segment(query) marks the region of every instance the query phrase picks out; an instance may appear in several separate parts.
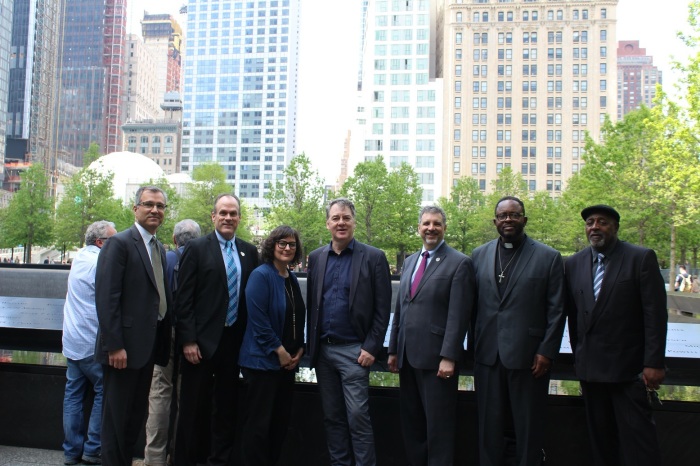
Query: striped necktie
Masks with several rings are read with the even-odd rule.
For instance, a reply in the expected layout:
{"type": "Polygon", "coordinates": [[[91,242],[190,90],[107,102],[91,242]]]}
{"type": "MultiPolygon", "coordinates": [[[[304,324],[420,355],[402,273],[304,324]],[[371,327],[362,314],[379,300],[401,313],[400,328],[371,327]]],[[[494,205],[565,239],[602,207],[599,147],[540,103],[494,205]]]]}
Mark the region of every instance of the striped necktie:
{"type": "Polygon", "coordinates": [[[605,257],[602,253],[598,253],[597,258],[598,265],[596,271],[594,278],[593,285],[593,289],[595,300],[597,301],[601,288],[604,274],[605,270],[604,257],[605,257]]]}
{"type": "Polygon", "coordinates": [[[237,281],[238,283],[238,271],[234,260],[231,240],[227,241],[225,247],[226,267],[229,301],[225,324],[226,326],[230,326],[234,324],[237,318],[238,296],[237,281]]]}
{"type": "Polygon", "coordinates": [[[151,256],[151,260],[155,279],[159,296],[159,320],[163,318],[167,311],[167,301],[164,286],[164,279],[162,263],[160,252],[156,238],[152,237],[150,241],[151,256]]]}

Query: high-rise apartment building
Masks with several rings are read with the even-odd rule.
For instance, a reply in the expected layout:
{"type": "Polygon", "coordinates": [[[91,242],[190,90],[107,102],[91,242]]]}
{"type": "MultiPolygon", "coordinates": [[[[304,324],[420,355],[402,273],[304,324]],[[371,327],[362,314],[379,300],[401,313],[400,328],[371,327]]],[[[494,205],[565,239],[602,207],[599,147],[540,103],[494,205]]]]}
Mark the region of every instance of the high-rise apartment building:
{"type": "Polygon", "coordinates": [[[656,84],[662,84],[662,71],[653,65],[653,57],[646,54],[646,49],[639,47],[639,41],[619,41],[617,52],[617,89],[618,95],[617,118],[621,119],[628,113],[639,108],[643,104],[650,108],[656,95],[656,84]]]}
{"type": "Polygon", "coordinates": [[[49,173],[55,169],[55,161],[53,157],[52,123],[54,115],[54,101],[57,88],[55,79],[57,55],[57,47],[59,24],[60,0],[41,1],[37,0],[16,0],[14,4],[11,51],[8,55],[10,62],[9,94],[6,133],[7,141],[6,158],[18,161],[42,162],[49,173]]]}
{"type": "Polygon", "coordinates": [[[271,183],[283,178],[287,163],[295,154],[295,134],[297,95],[300,0],[263,0],[251,1],[213,0],[207,3],[190,1],[187,7],[187,29],[184,88],[182,172],[190,172],[201,163],[215,162],[223,166],[228,180],[236,192],[250,204],[260,207],[268,205],[264,197],[271,183]]]}
{"type": "Polygon", "coordinates": [[[82,155],[92,142],[98,143],[102,152],[107,153],[119,150],[122,143],[121,127],[123,118],[122,112],[125,89],[123,81],[126,46],[126,0],[72,0],[63,2],[63,22],[59,38],[59,74],[58,115],[55,124],[56,143],[58,150],[62,152],[77,165],[82,164],[82,155]]]}
{"type": "Polygon", "coordinates": [[[443,86],[439,64],[441,39],[437,25],[437,5],[442,2],[426,0],[369,0],[367,6],[363,6],[365,27],[362,42],[364,46],[357,118],[351,141],[352,148],[348,170],[351,174],[357,164],[381,156],[391,169],[407,163],[414,167],[423,191],[423,203],[432,203],[439,197],[442,183],[442,140],[443,86]]]}
{"type": "MultiPolygon", "coordinates": [[[[11,39],[13,16],[13,0],[0,0],[0,121],[7,121],[9,87],[11,39]]],[[[4,179],[4,164],[6,148],[6,135],[7,129],[5,125],[0,125],[0,188],[4,179]]]]}
{"type": "Polygon", "coordinates": [[[151,14],[145,13],[141,22],[143,39],[146,48],[150,51],[156,64],[158,86],[156,90],[159,102],[163,99],[166,92],[181,91],[181,78],[182,70],[181,66],[182,56],[182,30],[175,18],[168,14],[151,14]]]}
{"type": "Polygon", "coordinates": [[[123,82],[126,90],[123,106],[122,114],[125,122],[130,122],[149,119],[153,120],[163,118],[163,113],[159,104],[163,101],[165,93],[161,92],[164,87],[158,79],[166,77],[159,70],[159,64],[148,47],[146,47],[141,37],[135,34],[128,34],[126,44],[126,52],[123,82]]]}
{"type": "Polygon", "coordinates": [[[508,166],[521,173],[531,191],[546,190],[555,196],[562,191],[568,178],[581,168],[586,132],[597,140],[603,120],[617,109],[617,81],[616,0],[565,1],[549,0],[473,1],[447,0],[445,4],[443,57],[445,86],[444,138],[444,195],[456,179],[467,176],[477,179],[482,190],[490,191],[499,171],[508,166]]]}

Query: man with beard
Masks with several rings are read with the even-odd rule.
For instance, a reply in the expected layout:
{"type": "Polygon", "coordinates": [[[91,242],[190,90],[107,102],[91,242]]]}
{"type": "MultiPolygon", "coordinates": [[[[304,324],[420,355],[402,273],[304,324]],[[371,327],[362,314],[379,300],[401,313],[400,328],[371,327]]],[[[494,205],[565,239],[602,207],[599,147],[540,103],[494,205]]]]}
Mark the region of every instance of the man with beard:
{"type": "Polygon", "coordinates": [[[564,308],[563,264],[559,252],[529,238],[524,231],[527,221],[523,202],[516,197],[505,196],[496,203],[494,224],[500,237],[475,249],[473,255],[478,295],[474,330],[475,350],[475,363],[474,372],[478,413],[480,465],[485,466],[499,466],[503,464],[508,438],[515,437],[515,464],[522,466],[540,464],[542,460],[545,409],[552,362],[559,351],[565,319],[564,308]]]}
{"type": "Polygon", "coordinates": [[[651,406],[655,393],[665,376],[664,362],[667,327],[666,291],[654,251],[618,240],[620,214],[608,205],[595,205],[583,209],[581,215],[585,222],[585,232],[591,246],[570,257],[565,264],[567,292],[566,307],[576,373],[580,381],[586,408],[588,427],[595,465],[649,466],[661,464],[660,450],[651,406]]]}

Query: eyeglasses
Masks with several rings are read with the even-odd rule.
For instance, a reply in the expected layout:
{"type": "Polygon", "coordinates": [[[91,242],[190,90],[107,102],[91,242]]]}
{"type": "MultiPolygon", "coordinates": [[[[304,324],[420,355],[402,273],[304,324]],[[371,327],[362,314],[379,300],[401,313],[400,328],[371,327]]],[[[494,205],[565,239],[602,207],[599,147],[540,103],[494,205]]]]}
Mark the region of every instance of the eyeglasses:
{"type": "Polygon", "coordinates": [[[141,202],[136,205],[141,206],[147,208],[145,209],[151,210],[155,207],[156,209],[160,211],[164,211],[165,210],[167,206],[166,204],[149,202],[141,202]]]}
{"type": "Polygon", "coordinates": [[[516,212],[513,212],[509,213],[502,213],[496,214],[496,219],[499,221],[504,221],[509,218],[515,221],[519,220],[525,216],[521,213],[516,212]]]}
{"type": "Polygon", "coordinates": [[[297,243],[295,242],[277,241],[276,243],[279,248],[283,250],[287,248],[288,246],[291,250],[295,250],[297,247],[297,243]]]}

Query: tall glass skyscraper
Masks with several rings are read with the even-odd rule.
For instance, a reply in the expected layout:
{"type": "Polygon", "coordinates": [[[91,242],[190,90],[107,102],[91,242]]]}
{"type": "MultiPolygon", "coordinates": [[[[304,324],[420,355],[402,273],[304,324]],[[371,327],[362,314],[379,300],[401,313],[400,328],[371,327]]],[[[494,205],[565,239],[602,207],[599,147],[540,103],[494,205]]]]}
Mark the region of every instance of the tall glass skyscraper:
{"type": "MultiPolygon", "coordinates": [[[[6,121],[8,103],[10,54],[12,22],[13,4],[12,0],[0,0],[0,115],[1,121],[6,121]]],[[[0,125],[0,185],[4,178],[4,159],[6,148],[6,129],[5,125],[0,125]]]]}
{"type": "Polygon", "coordinates": [[[189,0],[187,8],[187,34],[185,66],[182,159],[182,172],[189,172],[202,163],[215,162],[223,166],[228,180],[236,193],[250,204],[259,207],[267,206],[264,196],[271,183],[282,179],[287,162],[295,155],[295,127],[296,115],[300,0],[268,0],[246,1],[220,0],[201,1],[189,0]]]}

